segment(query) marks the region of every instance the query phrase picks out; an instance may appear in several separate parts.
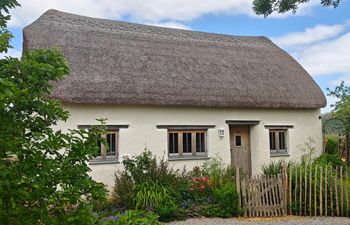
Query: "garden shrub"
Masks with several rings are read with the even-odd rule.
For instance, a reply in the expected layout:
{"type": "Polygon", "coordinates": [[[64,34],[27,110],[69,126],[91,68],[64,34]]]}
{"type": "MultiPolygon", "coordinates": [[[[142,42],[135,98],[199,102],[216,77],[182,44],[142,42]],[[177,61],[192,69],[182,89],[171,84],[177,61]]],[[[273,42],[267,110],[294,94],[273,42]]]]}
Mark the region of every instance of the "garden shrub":
{"type": "Polygon", "coordinates": [[[224,218],[228,218],[232,216],[232,213],[231,213],[227,210],[221,206],[217,204],[212,204],[202,207],[201,211],[201,215],[207,217],[211,218],[214,217],[224,218]]]}
{"type": "Polygon", "coordinates": [[[267,176],[275,176],[279,174],[281,174],[281,170],[283,161],[279,160],[281,161],[274,162],[276,161],[272,161],[268,163],[262,164],[261,168],[264,175],[267,176]]]}
{"type": "Polygon", "coordinates": [[[116,182],[113,193],[113,202],[120,207],[125,207],[131,209],[146,209],[151,210],[159,215],[159,221],[167,222],[178,219],[184,219],[188,215],[192,216],[201,215],[220,217],[230,217],[238,214],[238,198],[235,185],[235,170],[231,167],[225,167],[220,158],[216,157],[209,160],[201,167],[196,167],[191,171],[187,173],[184,169],[181,174],[179,170],[173,170],[164,159],[158,161],[147,148],[142,154],[132,157],[123,157],[123,163],[125,170],[116,173],[115,178],[116,182]]]}
{"type": "Polygon", "coordinates": [[[158,221],[158,217],[159,216],[154,213],[149,211],[129,210],[122,213],[120,213],[116,215],[112,215],[102,219],[98,224],[103,225],[161,225],[158,221]]]}
{"type": "Polygon", "coordinates": [[[239,208],[239,204],[238,200],[239,198],[236,187],[235,183],[227,183],[222,186],[214,189],[213,192],[214,201],[222,210],[226,211],[227,215],[231,216],[235,216],[238,215],[239,208]]]}
{"type": "Polygon", "coordinates": [[[112,197],[112,203],[120,207],[123,207],[127,209],[131,208],[133,204],[133,196],[134,194],[132,190],[134,190],[135,186],[135,185],[130,175],[125,171],[118,171],[115,175],[115,184],[113,188],[112,197]]]}
{"type": "Polygon", "coordinates": [[[115,173],[115,185],[113,191],[113,202],[120,207],[131,209],[146,209],[153,210],[160,216],[160,220],[168,220],[177,216],[178,206],[182,202],[182,198],[179,196],[184,196],[184,186],[187,186],[187,177],[178,170],[174,170],[163,157],[158,163],[157,159],[149,150],[145,149],[141,154],[133,157],[124,157],[122,164],[123,163],[125,170],[115,173]]]}
{"type": "Polygon", "coordinates": [[[154,209],[155,207],[165,205],[163,204],[175,205],[174,198],[174,193],[167,187],[161,184],[156,180],[156,181],[149,180],[142,183],[136,185],[134,192],[134,207],[137,209],[145,209],[149,208],[154,209]]]}
{"type": "Polygon", "coordinates": [[[333,169],[334,168],[337,166],[344,166],[344,162],[343,162],[338,154],[332,154],[324,153],[322,154],[314,160],[314,163],[320,165],[324,166],[327,165],[332,165],[333,169]]]}
{"type": "Polygon", "coordinates": [[[329,136],[328,138],[327,136],[327,142],[325,148],[325,153],[333,155],[335,154],[339,154],[338,151],[338,137],[329,136]]]}
{"type": "Polygon", "coordinates": [[[184,211],[179,208],[178,207],[176,204],[170,203],[165,203],[161,205],[158,205],[155,209],[155,211],[159,217],[159,221],[165,222],[169,222],[175,220],[181,220],[186,218],[186,215],[184,211]]]}
{"type": "Polygon", "coordinates": [[[200,171],[200,172],[203,177],[207,177],[210,181],[212,187],[217,187],[222,185],[228,182],[235,182],[235,170],[233,167],[229,166],[225,167],[221,158],[217,156],[216,156],[205,162],[202,167],[197,173],[200,171]]]}

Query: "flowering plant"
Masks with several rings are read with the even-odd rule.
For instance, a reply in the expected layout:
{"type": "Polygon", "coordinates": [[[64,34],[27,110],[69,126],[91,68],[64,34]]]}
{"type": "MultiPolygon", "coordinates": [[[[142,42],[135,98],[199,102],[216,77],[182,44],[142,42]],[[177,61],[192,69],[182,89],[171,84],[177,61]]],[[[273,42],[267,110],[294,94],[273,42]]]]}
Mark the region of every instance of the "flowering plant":
{"type": "Polygon", "coordinates": [[[189,186],[189,190],[194,196],[197,201],[204,201],[209,200],[212,192],[211,184],[209,179],[205,177],[193,177],[192,181],[189,186]]]}

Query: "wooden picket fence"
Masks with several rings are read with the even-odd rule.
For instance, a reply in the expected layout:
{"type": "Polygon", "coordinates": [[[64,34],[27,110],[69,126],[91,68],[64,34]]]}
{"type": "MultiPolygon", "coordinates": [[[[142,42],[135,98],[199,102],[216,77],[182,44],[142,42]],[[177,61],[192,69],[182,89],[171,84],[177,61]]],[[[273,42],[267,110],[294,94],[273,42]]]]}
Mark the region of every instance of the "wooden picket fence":
{"type": "Polygon", "coordinates": [[[304,216],[349,216],[349,184],[348,168],[342,166],[334,168],[331,166],[314,166],[310,164],[292,167],[285,167],[281,170],[288,174],[285,187],[287,195],[288,214],[304,216]]]}
{"type": "Polygon", "coordinates": [[[274,176],[266,176],[240,177],[239,170],[236,170],[236,183],[239,196],[239,203],[244,212],[244,217],[265,217],[290,215],[309,216],[349,216],[350,207],[349,206],[349,183],[348,168],[342,166],[334,168],[331,166],[316,166],[309,164],[295,166],[290,166],[282,165],[281,174],[274,176]]]}

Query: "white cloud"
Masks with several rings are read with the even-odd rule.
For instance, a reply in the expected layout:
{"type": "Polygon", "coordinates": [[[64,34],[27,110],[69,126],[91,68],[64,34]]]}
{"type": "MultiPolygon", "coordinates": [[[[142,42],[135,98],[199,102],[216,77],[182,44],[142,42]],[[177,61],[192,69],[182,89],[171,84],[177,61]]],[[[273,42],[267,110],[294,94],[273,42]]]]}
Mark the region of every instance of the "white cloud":
{"type": "Polygon", "coordinates": [[[15,58],[20,58],[22,54],[21,51],[15,50],[17,49],[10,48],[7,53],[0,53],[0,59],[5,58],[3,57],[9,56],[15,58]]]}
{"type": "Polygon", "coordinates": [[[331,25],[317,25],[311,28],[307,28],[302,32],[294,32],[286,34],[280,37],[273,37],[272,40],[293,55],[296,59],[312,76],[331,75],[337,74],[338,75],[343,75],[350,74],[350,30],[349,21],[345,21],[344,23],[331,25]]]}
{"type": "Polygon", "coordinates": [[[175,1],[153,0],[146,1],[142,0],[69,0],[19,0],[22,7],[16,8],[13,12],[13,19],[9,26],[21,26],[26,25],[33,21],[47,10],[52,8],[82,15],[101,18],[115,19],[119,19],[123,16],[127,16],[134,21],[153,23],[161,21],[190,21],[206,14],[227,13],[246,14],[251,13],[251,0],[221,0],[217,1],[209,0],[179,0],[175,1]]]}
{"type": "MultiPolygon", "coordinates": [[[[22,27],[29,24],[46,11],[51,8],[67,12],[93,17],[112,19],[120,19],[124,16],[128,17],[130,21],[145,23],[149,23],[170,22],[174,23],[191,21],[205,15],[211,14],[214,15],[231,15],[242,14],[256,17],[252,9],[252,0],[175,0],[177,1],[166,0],[80,0],[18,0],[22,6],[12,11],[13,18],[9,25],[12,26],[22,27]]],[[[302,5],[298,11],[297,15],[302,15],[314,6],[313,1],[302,5]]],[[[292,15],[291,13],[271,15],[271,17],[284,17],[292,15]]]]}
{"type": "Polygon", "coordinates": [[[191,30],[191,28],[182,23],[171,21],[167,22],[163,22],[153,23],[147,23],[147,25],[157,26],[159,27],[163,27],[179,29],[187,30],[191,30]]]}
{"type": "MultiPolygon", "coordinates": [[[[328,76],[328,86],[333,87],[340,84],[340,82],[344,80],[350,86],[350,21],[345,21],[344,23],[329,25],[318,25],[310,28],[306,28],[303,32],[294,32],[286,34],[280,37],[275,37],[271,39],[277,43],[277,44],[284,48],[313,76],[328,76]]],[[[327,96],[327,106],[321,112],[326,112],[331,110],[330,105],[334,103],[336,99],[327,96]]]]}
{"type": "Polygon", "coordinates": [[[350,74],[346,74],[348,75],[344,75],[337,79],[334,79],[330,81],[330,84],[334,86],[337,86],[338,85],[343,81],[346,83],[344,84],[350,86],[350,74]]]}
{"type": "Polygon", "coordinates": [[[344,31],[346,26],[342,24],[338,24],[334,25],[318,25],[314,27],[310,28],[306,28],[305,31],[301,32],[295,32],[289,33],[280,37],[274,38],[273,37],[273,41],[282,47],[289,47],[301,45],[310,44],[328,39],[333,38],[337,36],[342,32],[344,31]]]}
{"type": "Polygon", "coordinates": [[[305,48],[296,54],[298,60],[313,76],[336,74],[350,74],[350,32],[348,32],[343,35],[334,39],[326,41],[316,44],[309,46],[305,48]]]}

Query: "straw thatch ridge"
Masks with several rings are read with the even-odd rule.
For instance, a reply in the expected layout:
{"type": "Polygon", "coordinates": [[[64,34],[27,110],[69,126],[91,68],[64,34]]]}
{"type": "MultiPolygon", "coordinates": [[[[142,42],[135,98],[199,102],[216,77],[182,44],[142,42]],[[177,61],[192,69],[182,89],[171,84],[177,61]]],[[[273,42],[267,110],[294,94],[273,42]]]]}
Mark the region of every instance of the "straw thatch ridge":
{"type": "Polygon", "coordinates": [[[277,108],[319,108],[326,105],[325,96],[311,77],[295,60],[265,37],[251,37],[222,35],[150,26],[84,17],[54,10],[49,10],[33,23],[24,29],[24,49],[59,47],[69,62],[71,70],[70,75],[56,84],[52,97],[70,103],[160,105],[197,106],[277,108]]]}

